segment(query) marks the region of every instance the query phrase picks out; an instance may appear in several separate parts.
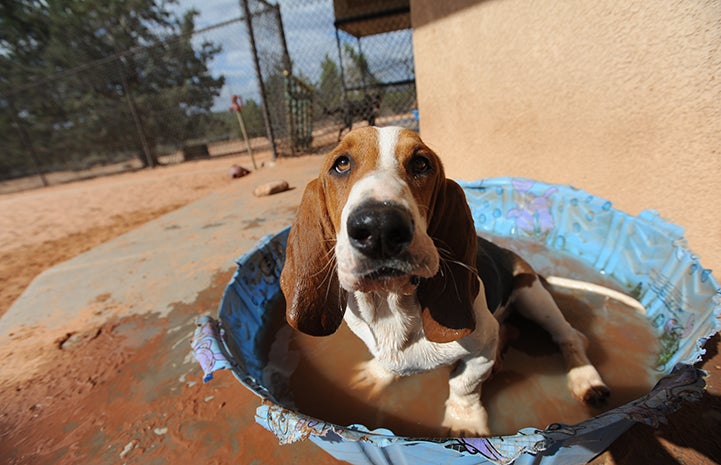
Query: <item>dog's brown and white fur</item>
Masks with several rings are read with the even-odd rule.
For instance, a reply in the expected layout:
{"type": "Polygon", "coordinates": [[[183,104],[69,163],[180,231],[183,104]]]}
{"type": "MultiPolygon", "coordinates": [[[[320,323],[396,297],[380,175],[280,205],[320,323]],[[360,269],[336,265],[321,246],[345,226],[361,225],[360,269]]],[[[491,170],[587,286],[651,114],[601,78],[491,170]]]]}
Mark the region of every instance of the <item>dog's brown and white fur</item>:
{"type": "Polygon", "coordinates": [[[481,385],[491,374],[499,353],[500,325],[510,306],[548,331],[562,351],[568,370],[568,385],[573,396],[584,402],[596,403],[607,397],[609,390],[585,354],[587,339],[566,321],[554,301],[530,266],[516,255],[476,236],[470,211],[460,186],[446,177],[439,157],[413,132],[394,127],[384,128],[367,127],[350,132],[326,158],[318,178],[308,184],[290,233],[281,283],[287,304],[287,320],[294,328],[317,337],[333,333],[344,319],[351,330],[366,344],[374,358],[361,366],[355,382],[379,392],[397,377],[427,371],[443,365],[456,365],[449,379],[450,390],[442,427],[452,434],[489,435],[487,414],[481,403],[481,385]]]}

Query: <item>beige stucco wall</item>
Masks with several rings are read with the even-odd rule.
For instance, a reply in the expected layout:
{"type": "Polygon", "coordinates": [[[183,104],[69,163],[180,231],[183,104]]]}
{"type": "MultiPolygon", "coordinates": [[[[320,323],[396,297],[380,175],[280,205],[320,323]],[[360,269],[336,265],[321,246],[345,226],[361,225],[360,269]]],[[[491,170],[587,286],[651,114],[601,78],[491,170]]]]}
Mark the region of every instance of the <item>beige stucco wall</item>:
{"type": "Polygon", "coordinates": [[[717,280],[721,275],[721,3],[717,0],[662,1],[582,0],[500,0],[439,2],[435,0],[411,0],[411,11],[421,132],[425,141],[442,155],[449,175],[464,180],[502,176],[522,176],[551,182],[571,184],[612,201],[616,207],[632,214],[651,208],[659,210],[663,216],[685,227],[690,247],[700,255],[703,266],[713,268],[717,280]]]}

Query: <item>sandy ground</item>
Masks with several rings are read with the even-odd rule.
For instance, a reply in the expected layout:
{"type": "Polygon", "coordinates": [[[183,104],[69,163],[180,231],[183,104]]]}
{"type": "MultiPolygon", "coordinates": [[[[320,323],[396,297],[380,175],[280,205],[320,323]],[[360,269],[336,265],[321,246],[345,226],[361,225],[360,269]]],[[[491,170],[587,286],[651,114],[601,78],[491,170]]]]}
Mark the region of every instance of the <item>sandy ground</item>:
{"type": "MultiPolygon", "coordinates": [[[[198,308],[214,308],[233,270],[229,269],[216,272],[210,287],[191,304],[177,304],[168,317],[141,316],[112,318],[100,326],[71,331],[61,337],[48,340],[38,333],[16,334],[14,341],[25,350],[2,348],[0,363],[28,363],[25,375],[0,381],[0,463],[18,464],[127,463],[159,464],[186,463],[297,463],[332,464],[339,463],[307,442],[279,448],[274,437],[250,422],[259,400],[242,389],[229,373],[218,373],[215,382],[202,385],[198,368],[188,359],[188,333],[198,308]],[[21,344],[30,338],[38,339],[36,344],[21,344]]],[[[234,163],[247,165],[246,159],[226,157],[124,174],[0,196],[0,287],[2,291],[0,313],[5,312],[37,273],[138,226],[143,223],[232,183],[227,170],[234,163]]],[[[721,425],[721,392],[718,380],[721,369],[718,335],[706,344],[709,351],[703,366],[714,377],[704,401],[671,417],[669,425],[657,430],[637,425],[593,463],[598,464],[706,464],[721,461],[721,442],[716,432],[721,425]]],[[[98,295],[97,307],[112,305],[109,296],[98,295]]]]}
{"type": "MultiPolygon", "coordinates": [[[[222,188],[233,181],[227,172],[233,163],[252,168],[247,155],[197,161],[97,178],[0,196],[0,282],[3,286],[0,301],[0,316],[4,313],[35,276],[45,269],[77,255],[159,216],[222,188]]],[[[270,161],[270,154],[266,152],[257,155],[257,163],[270,161]]]]}

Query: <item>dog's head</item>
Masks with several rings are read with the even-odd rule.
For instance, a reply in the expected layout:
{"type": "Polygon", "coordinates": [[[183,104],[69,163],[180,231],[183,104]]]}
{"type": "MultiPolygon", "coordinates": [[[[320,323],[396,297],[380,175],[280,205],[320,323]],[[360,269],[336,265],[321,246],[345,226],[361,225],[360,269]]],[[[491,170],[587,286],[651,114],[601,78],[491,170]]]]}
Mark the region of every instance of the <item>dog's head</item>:
{"type": "Polygon", "coordinates": [[[475,324],[472,306],[479,289],[475,266],[477,244],[472,218],[462,190],[458,184],[446,178],[440,158],[413,132],[399,128],[368,127],[351,131],[325,159],[319,176],[307,186],[290,233],[281,283],[287,303],[287,320],[297,330],[314,335],[326,335],[334,332],[342,321],[347,292],[388,292],[398,294],[417,294],[422,310],[423,327],[428,339],[437,342],[448,342],[459,339],[473,331],[475,324]]]}

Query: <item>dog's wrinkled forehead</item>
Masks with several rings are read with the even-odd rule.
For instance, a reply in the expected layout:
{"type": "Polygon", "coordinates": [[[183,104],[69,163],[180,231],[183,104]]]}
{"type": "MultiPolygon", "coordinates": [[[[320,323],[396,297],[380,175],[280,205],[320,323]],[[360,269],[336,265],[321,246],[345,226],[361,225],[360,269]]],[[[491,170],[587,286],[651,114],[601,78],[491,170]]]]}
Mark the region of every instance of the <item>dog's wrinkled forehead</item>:
{"type": "Polygon", "coordinates": [[[341,213],[353,190],[355,197],[374,196],[395,197],[408,193],[418,204],[428,204],[435,178],[442,175],[442,167],[438,158],[422,141],[416,133],[402,128],[394,127],[366,127],[351,131],[327,157],[322,168],[321,177],[326,195],[329,214],[337,232],[340,228],[341,213]]]}

